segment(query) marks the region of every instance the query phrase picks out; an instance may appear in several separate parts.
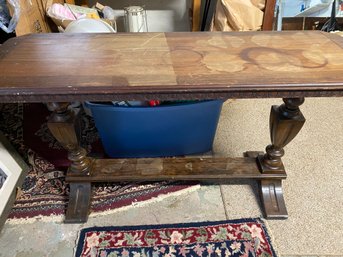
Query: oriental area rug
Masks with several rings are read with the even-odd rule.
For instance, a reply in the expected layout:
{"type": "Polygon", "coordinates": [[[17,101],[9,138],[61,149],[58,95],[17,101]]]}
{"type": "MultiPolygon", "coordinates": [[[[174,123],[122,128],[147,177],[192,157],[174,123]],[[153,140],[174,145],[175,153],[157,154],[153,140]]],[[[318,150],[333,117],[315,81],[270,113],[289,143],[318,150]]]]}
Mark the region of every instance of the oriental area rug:
{"type": "MultiPolygon", "coordinates": [[[[53,220],[62,221],[66,210],[69,192],[69,187],[65,180],[65,172],[68,165],[67,154],[49,132],[46,123],[49,112],[44,104],[0,104],[0,129],[30,166],[30,169],[21,188],[18,192],[16,201],[9,216],[8,222],[28,222],[40,219],[48,221],[53,220]]],[[[171,181],[131,183],[126,182],[118,183],[105,183],[93,184],[92,191],[91,216],[110,213],[127,207],[136,206],[151,201],[159,200],[171,193],[175,194],[195,190],[200,186],[196,183],[171,181]]],[[[93,152],[97,156],[105,156],[92,118],[82,112],[81,117],[82,129],[81,144],[89,152],[93,152]]]]}
{"type": "Polygon", "coordinates": [[[277,256],[273,247],[265,225],[261,219],[242,219],[241,220],[223,221],[199,223],[158,225],[127,227],[95,227],[82,229],[80,233],[75,255],[77,257],[175,257],[201,256],[226,257],[272,257],[277,256]]]}

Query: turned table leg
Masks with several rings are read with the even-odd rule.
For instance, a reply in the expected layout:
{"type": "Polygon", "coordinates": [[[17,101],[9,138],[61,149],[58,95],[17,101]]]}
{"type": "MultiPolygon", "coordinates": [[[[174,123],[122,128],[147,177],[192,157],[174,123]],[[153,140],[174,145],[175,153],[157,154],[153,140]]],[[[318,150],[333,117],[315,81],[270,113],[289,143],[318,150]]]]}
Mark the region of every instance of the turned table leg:
{"type": "MultiPolygon", "coordinates": [[[[79,146],[80,124],[77,115],[68,108],[69,103],[49,103],[48,106],[49,110],[53,112],[48,121],[48,126],[51,132],[56,139],[68,152],[68,158],[71,162],[67,176],[85,176],[89,175],[90,171],[91,160],[86,157],[86,150],[79,146]]],[[[68,207],[66,213],[65,223],[82,223],[87,221],[90,203],[91,191],[91,182],[70,182],[70,193],[68,207]]]]}
{"type": "MultiPolygon", "coordinates": [[[[272,174],[277,172],[284,171],[284,167],[281,158],[284,154],[284,147],[290,142],[291,142],[301,129],[305,121],[305,119],[300,110],[299,107],[304,102],[304,98],[284,98],[284,104],[277,106],[272,106],[270,117],[270,126],[271,144],[266,147],[266,154],[257,156],[257,161],[261,172],[264,174],[272,174]]],[[[282,190],[282,179],[262,179],[260,184],[262,201],[266,217],[269,218],[287,218],[288,216],[282,190]]]]}

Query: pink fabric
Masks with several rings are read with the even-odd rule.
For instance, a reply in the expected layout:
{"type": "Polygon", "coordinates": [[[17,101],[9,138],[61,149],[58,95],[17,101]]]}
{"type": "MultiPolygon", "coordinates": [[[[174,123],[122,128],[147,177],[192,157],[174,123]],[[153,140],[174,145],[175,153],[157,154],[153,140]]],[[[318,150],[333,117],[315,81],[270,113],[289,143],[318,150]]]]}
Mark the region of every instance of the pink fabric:
{"type": "Polygon", "coordinates": [[[49,16],[52,17],[62,20],[75,20],[79,17],[75,17],[71,11],[66,7],[60,4],[56,3],[55,3],[49,8],[48,13],[49,11],[49,16]]]}

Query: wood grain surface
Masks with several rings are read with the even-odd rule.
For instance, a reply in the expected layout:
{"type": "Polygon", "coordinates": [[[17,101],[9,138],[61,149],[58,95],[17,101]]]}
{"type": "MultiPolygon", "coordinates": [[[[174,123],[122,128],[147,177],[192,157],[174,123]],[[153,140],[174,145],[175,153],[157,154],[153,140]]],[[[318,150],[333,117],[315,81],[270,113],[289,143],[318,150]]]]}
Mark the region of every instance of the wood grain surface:
{"type": "Polygon", "coordinates": [[[94,159],[90,176],[83,176],[79,174],[72,173],[68,173],[67,181],[90,182],[98,182],[105,181],[109,182],[120,181],[141,181],[175,180],[200,180],[204,179],[209,180],[235,179],[240,178],[251,178],[260,179],[264,178],[285,179],[286,175],[285,171],[269,172],[261,173],[256,162],[256,158],[230,158],[226,157],[204,158],[184,157],[186,158],[150,158],[110,159],[94,159]]]}
{"type": "Polygon", "coordinates": [[[34,102],[38,101],[103,100],[147,99],[234,98],[283,97],[326,96],[343,96],[343,42],[340,36],[314,31],[270,32],[204,32],[162,33],[84,34],[34,34],[11,39],[0,47],[0,102],[15,101],[34,102]]]}

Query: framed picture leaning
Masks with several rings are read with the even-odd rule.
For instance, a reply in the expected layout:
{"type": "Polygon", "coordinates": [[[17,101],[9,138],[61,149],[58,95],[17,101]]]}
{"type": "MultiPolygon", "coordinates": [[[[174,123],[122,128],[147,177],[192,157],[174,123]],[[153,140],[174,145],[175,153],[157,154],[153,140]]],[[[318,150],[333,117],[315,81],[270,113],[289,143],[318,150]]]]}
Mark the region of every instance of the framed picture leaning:
{"type": "Polygon", "coordinates": [[[9,213],[14,203],[16,196],[17,188],[21,186],[26,175],[28,171],[29,167],[1,132],[0,133],[0,229],[1,229],[6,220],[9,213]]]}

